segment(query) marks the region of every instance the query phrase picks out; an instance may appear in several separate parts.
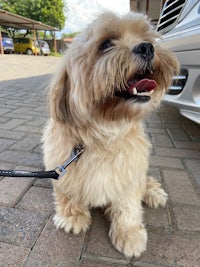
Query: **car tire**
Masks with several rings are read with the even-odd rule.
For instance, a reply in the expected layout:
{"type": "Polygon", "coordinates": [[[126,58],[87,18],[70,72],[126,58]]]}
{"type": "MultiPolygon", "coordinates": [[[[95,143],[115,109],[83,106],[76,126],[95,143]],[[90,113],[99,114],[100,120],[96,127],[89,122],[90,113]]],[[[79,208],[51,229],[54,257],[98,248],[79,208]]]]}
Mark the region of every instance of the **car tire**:
{"type": "Polygon", "coordinates": [[[27,55],[33,55],[33,51],[31,49],[27,49],[26,52],[27,55]]]}

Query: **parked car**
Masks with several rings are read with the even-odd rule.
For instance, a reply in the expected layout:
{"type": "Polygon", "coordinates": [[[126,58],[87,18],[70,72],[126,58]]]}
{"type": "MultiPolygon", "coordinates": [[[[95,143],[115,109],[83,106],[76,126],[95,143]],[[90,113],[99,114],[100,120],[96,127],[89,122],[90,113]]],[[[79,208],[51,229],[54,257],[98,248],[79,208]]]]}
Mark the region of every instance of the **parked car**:
{"type": "Polygon", "coordinates": [[[34,40],[31,39],[33,38],[15,38],[14,41],[14,52],[17,53],[25,53],[29,55],[38,54],[40,54],[40,48],[37,41],[36,40],[36,44],[34,44],[34,40]]]}
{"type": "Polygon", "coordinates": [[[40,46],[40,51],[41,55],[42,55],[46,56],[50,54],[50,51],[49,46],[47,42],[43,40],[38,40],[39,48],[40,46]]]}
{"type": "MultiPolygon", "coordinates": [[[[2,30],[1,34],[2,40],[3,49],[5,54],[8,54],[13,53],[14,49],[13,41],[9,34],[10,33],[4,32],[2,30]]],[[[1,44],[0,42],[0,46],[1,48],[1,44]]]]}
{"type": "Polygon", "coordinates": [[[162,36],[161,45],[170,49],[175,53],[180,63],[180,74],[174,77],[174,81],[164,99],[165,102],[172,104],[178,107],[182,115],[200,124],[200,0],[168,0],[164,6],[158,23],[157,30],[162,36]]]}

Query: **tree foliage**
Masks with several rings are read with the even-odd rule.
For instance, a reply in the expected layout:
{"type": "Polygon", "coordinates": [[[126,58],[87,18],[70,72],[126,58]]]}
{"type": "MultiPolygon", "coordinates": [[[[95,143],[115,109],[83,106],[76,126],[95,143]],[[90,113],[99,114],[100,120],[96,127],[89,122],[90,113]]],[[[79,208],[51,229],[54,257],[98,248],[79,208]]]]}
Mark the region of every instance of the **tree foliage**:
{"type": "Polygon", "coordinates": [[[76,36],[76,35],[80,33],[78,32],[75,32],[71,33],[63,33],[62,35],[62,39],[67,38],[72,38],[76,36]]]}
{"type": "Polygon", "coordinates": [[[63,28],[64,27],[65,19],[64,11],[66,7],[64,3],[64,0],[0,0],[0,8],[8,11],[34,20],[41,21],[42,23],[50,25],[50,26],[58,28],[59,30],[63,28]]]}

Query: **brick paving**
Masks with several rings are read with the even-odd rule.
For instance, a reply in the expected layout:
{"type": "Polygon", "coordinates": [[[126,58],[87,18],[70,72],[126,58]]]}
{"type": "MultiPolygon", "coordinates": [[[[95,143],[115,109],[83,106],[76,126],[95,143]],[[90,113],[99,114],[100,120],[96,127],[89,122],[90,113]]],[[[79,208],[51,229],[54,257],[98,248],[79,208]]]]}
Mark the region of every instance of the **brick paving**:
{"type": "MultiPolygon", "coordinates": [[[[78,235],[66,234],[62,230],[57,231],[52,223],[53,207],[52,188],[50,180],[45,180],[22,178],[0,178],[0,267],[8,266],[39,267],[120,267],[126,266],[149,267],[159,266],[178,267],[200,267],[200,127],[196,124],[181,116],[175,108],[162,104],[160,109],[145,121],[145,127],[153,145],[150,164],[150,173],[158,178],[169,195],[169,199],[166,207],[155,209],[144,207],[145,213],[145,220],[148,230],[148,240],[147,251],[138,259],[127,259],[113,248],[108,237],[109,223],[105,218],[100,209],[92,210],[93,223],[89,231],[78,235]]],[[[45,88],[50,80],[52,74],[61,58],[14,55],[0,55],[0,169],[17,169],[38,170],[43,169],[40,138],[47,117],[45,88]]]]}

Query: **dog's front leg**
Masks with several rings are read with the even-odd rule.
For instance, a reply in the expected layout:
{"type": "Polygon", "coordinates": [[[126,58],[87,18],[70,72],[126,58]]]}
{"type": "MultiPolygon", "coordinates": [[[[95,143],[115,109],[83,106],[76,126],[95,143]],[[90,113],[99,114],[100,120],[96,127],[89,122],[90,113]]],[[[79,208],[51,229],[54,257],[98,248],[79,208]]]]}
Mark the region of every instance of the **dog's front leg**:
{"type": "Polygon", "coordinates": [[[109,234],[113,244],[117,250],[125,254],[126,257],[133,257],[131,256],[139,257],[143,251],[145,251],[146,247],[147,237],[147,233],[145,228],[143,224],[142,215],[142,211],[141,200],[136,197],[124,196],[119,202],[114,203],[105,211],[109,214],[111,221],[111,226],[109,234]]]}
{"type": "Polygon", "coordinates": [[[57,229],[64,229],[65,233],[73,232],[74,234],[78,234],[82,231],[86,231],[89,227],[91,223],[91,216],[89,211],[87,207],[83,207],[85,206],[80,203],[76,203],[72,201],[74,200],[69,198],[58,189],[54,188],[54,192],[55,202],[56,213],[53,218],[54,225],[55,225],[57,229]]]}

